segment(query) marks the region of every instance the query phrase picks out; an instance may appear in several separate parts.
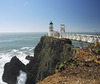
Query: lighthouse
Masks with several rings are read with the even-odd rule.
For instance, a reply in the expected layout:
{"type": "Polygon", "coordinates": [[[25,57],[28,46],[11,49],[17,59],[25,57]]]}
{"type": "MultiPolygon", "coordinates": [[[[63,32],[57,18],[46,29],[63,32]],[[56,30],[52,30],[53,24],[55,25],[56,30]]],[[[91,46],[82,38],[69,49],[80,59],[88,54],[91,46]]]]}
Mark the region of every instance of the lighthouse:
{"type": "Polygon", "coordinates": [[[49,29],[48,36],[53,36],[54,33],[53,26],[52,20],[49,24],[49,29]]]}
{"type": "Polygon", "coordinates": [[[49,23],[49,27],[48,36],[54,36],[59,37],[60,35],[61,34],[57,31],[52,30],[54,29],[52,21],[49,23]]]}
{"type": "Polygon", "coordinates": [[[53,31],[53,25],[52,21],[48,24],[50,25],[49,30],[50,32],[53,31]]]}

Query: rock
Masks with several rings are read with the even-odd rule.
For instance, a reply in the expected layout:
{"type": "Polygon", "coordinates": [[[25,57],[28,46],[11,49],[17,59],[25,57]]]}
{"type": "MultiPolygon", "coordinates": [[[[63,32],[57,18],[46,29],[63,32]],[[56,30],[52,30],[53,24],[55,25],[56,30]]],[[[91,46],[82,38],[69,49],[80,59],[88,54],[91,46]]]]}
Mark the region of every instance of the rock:
{"type": "Polygon", "coordinates": [[[29,60],[29,61],[33,59],[34,57],[28,55],[28,57],[27,55],[25,59],[29,60]]]}
{"type": "Polygon", "coordinates": [[[42,36],[40,40],[40,41],[36,47],[34,51],[34,59],[32,59],[29,63],[28,65],[27,63],[27,77],[26,84],[35,84],[37,82],[42,80],[48,76],[54,74],[56,65],[58,62],[62,62],[66,60],[68,60],[68,58],[73,56],[73,48],[71,40],[67,39],[62,39],[46,36],[42,36]]]}
{"type": "Polygon", "coordinates": [[[11,61],[5,64],[4,68],[4,72],[2,77],[3,81],[9,84],[16,84],[17,80],[17,76],[19,76],[19,71],[21,70],[25,72],[25,66],[15,55],[11,60],[11,61]]]}

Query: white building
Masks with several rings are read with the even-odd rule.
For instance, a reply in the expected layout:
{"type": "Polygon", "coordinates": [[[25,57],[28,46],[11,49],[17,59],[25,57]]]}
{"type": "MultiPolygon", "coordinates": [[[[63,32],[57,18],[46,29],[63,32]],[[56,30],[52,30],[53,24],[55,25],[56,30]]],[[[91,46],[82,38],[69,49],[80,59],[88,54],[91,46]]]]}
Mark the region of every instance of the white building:
{"type": "Polygon", "coordinates": [[[54,31],[53,29],[53,25],[52,21],[48,24],[50,25],[48,33],[48,36],[54,36],[59,37],[60,35],[61,34],[57,31],[54,31]]]}

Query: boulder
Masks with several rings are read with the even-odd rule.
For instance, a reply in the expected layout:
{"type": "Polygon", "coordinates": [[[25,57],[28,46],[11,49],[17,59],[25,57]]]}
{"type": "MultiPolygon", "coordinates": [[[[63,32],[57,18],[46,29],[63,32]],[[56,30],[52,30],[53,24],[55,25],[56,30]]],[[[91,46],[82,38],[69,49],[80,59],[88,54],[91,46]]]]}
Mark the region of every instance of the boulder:
{"type": "Polygon", "coordinates": [[[4,72],[2,77],[3,81],[9,84],[16,84],[17,82],[17,76],[19,76],[19,71],[21,70],[25,72],[25,66],[15,55],[11,60],[11,61],[5,64],[4,68],[4,72]]]}
{"type": "Polygon", "coordinates": [[[35,57],[31,56],[28,55],[28,57],[27,55],[25,59],[29,60],[29,61],[33,59],[35,57]]]}

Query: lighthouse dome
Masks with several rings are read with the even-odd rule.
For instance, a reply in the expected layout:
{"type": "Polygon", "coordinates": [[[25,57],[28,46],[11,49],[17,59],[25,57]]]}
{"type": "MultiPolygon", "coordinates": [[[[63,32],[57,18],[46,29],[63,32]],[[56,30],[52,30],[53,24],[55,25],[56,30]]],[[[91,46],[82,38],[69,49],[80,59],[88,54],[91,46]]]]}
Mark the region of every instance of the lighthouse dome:
{"type": "Polygon", "coordinates": [[[53,25],[52,20],[49,24],[49,25],[53,25]]]}

